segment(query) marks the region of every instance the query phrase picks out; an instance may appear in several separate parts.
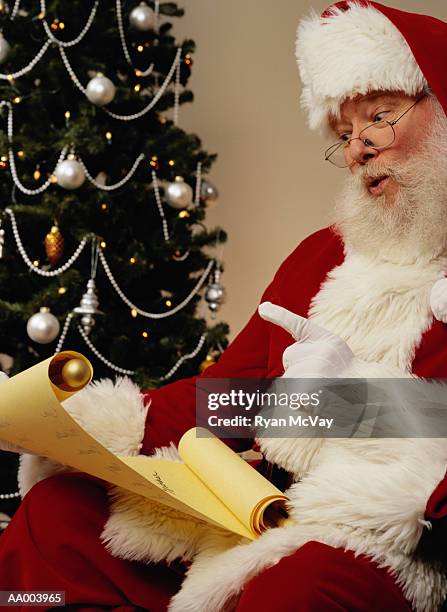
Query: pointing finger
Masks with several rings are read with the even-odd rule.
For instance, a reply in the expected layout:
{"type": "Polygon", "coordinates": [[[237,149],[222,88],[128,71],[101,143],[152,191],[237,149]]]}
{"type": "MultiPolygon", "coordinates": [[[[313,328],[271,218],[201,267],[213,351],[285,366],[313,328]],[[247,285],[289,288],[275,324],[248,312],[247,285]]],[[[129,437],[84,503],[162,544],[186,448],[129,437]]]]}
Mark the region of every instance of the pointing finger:
{"type": "Polygon", "coordinates": [[[270,302],[264,302],[258,306],[258,312],[262,318],[270,322],[278,325],[290,333],[295,340],[303,340],[312,342],[333,340],[333,341],[345,343],[340,340],[340,338],[328,330],[322,327],[310,320],[294,313],[285,308],[270,302]]]}
{"type": "Polygon", "coordinates": [[[264,302],[258,306],[259,315],[265,320],[277,325],[278,325],[291,334],[294,339],[298,341],[302,339],[308,335],[309,327],[309,320],[292,312],[281,306],[276,305],[270,302],[264,302]]]}

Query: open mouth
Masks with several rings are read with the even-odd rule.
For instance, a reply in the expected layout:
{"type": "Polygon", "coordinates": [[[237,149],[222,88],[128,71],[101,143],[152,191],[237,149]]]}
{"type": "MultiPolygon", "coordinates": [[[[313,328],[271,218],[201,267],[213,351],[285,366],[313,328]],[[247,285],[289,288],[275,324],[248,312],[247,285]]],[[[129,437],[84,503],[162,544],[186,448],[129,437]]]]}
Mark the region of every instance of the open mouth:
{"type": "Polygon", "coordinates": [[[389,175],[383,175],[378,177],[372,178],[367,178],[366,183],[368,191],[373,195],[380,195],[383,191],[389,179],[389,175]]]}

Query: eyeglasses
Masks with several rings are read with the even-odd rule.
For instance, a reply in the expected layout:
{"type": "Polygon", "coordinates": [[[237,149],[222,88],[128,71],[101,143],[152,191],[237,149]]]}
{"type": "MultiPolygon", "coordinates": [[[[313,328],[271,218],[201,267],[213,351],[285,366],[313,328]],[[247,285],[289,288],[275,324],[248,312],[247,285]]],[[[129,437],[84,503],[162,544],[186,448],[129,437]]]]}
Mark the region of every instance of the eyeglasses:
{"type": "Polygon", "coordinates": [[[339,140],[328,148],[325,152],[325,160],[340,168],[346,168],[352,166],[354,161],[347,163],[345,155],[346,148],[355,140],[361,140],[365,145],[378,151],[383,150],[392,145],[395,139],[396,135],[394,127],[400,119],[404,116],[421,100],[427,95],[424,93],[408,108],[397,118],[392,121],[388,121],[384,120],[373,123],[365,127],[359,134],[358,138],[349,138],[346,140],[339,140]]]}

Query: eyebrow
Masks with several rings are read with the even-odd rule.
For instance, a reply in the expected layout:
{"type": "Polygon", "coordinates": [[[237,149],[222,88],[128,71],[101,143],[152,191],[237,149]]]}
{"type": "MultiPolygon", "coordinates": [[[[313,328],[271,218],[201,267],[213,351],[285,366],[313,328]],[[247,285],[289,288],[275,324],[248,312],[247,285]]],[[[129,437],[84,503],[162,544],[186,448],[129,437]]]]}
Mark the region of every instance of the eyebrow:
{"type": "MultiPolygon", "coordinates": [[[[381,92],[373,92],[373,93],[363,95],[359,101],[360,102],[365,101],[372,102],[376,99],[383,98],[383,103],[395,103],[395,98],[392,94],[388,94],[381,92]]],[[[332,118],[330,121],[330,126],[334,131],[341,126],[345,125],[350,123],[349,120],[342,116],[341,115],[340,119],[332,118]]]]}

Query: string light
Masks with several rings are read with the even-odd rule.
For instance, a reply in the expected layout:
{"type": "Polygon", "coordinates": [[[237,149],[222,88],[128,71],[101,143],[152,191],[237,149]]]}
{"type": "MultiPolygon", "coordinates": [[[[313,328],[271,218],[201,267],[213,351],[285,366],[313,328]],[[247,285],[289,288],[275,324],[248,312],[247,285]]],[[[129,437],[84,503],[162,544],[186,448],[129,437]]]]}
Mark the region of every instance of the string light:
{"type": "Polygon", "coordinates": [[[152,156],[150,162],[149,162],[151,167],[156,168],[154,169],[159,169],[158,158],[157,156],[152,156]]]}
{"type": "Polygon", "coordinates": [[[168,299],[165,301],[165,305],[168,307],[171,307],[172,305],[172,301],[168,299]]]}
{"type": "Polygon", "coordinates": [[[134,91],[138,93],[141,89],[141,85],[142,84],[138,83],[134,86],[134,91]]]}
{"type": "Polygon", "coordinates": [[[21,101],[21,97],[19,96],[17,96],[13,98],[13,102],[16,104],[19,104],[21,101]]]}
{"type": "Polygon", "coordinates": [[[59,295],[62,295],[66,293],[67,289],[64,287],[59,287],[58,292],[59,295]]]}
{"type": "Polygon", "coordinates": [[[138,313],[136,309],[134,308],[132,309],[131,310],[131,315],[134,319],[135,318],[138,316],[138,313]]]}
{"type": "Polygon", "coordinates": [[[63,30],[65,27],[65,26],[64,22],[60,22],[59,25],[59,29],[63,30]]]}
{"type": "Polygon", "coordinates": [[[142,74],[143,74],[141,70],[137,69],[135,69],[135,75],[138,77],[142,76],[142,74]]]}
{"type": "Polygon", "coordinates": [[[39,262],[40,264],[39,260],[35,260],[34,259],[33,264],[35,267],[39,267],[39,262]]]}
{"type": "Polygon", "coordinates": [[[169,160],[168,163],[171,167],[175,165],[175,161],[173,160],[169,160]]]}
{"type": "Polygon", "coordinates": [[[106,247],[106,243],[105,241],[101,241],[100,243],[100,247],[103,249],[107,248],[106,247]]]}
{"type": "Polygon", "coordinates": [[[102,203],[101,205],[101,209],[103,210],[107,210],[108,208],[108,207],[107,203],[102,203]]]}
{"type": "Polygon", "coordinates": [[[190,55],[188,54],[186,54],[184,59],[184,63],[187,65],[192,65],[192,63],[193,63],[190,55]]]}
{"type": "Polygon", "coordinates": [[[23,150],[19,150],[17,153],[17,154],[19,158],[23,158],[25,156],[25,152],[23,150]]]}
{"type": "Polygon", "coordinates": [[[178,216],[181,218],[183,218],[190,217],[190,213],[188,211],[184,210],[183,210],[181,211],[180,211],[178,216]]]}
{"type": "Polygon", "coordinates": [[[136,262],[136,261],[135,257],[131,257],[129,261],[130,261],[131,264],[135,264],[136,262]]]}
{"type": "Polygon", "coordinates": [[[39,169],[39,166],[37,166],[33,174],[33,177],[36,181],[40,179],[41,175],[41,173],[39,169]]]}
{"type": "Polygon", "coordinates": [[[66,127],[68,128],[69,127],[71,114],[69,110],[66,110],[64,114],[66,127]]]}
{"type": "Polygon", "coordinates": [[[144,339],[148,338],[149,334],[147,331],[143,331],[142,334],[143,338],[146,338],[144,339]]]}
{"type": "Polygon", "coordinates": [[[137,51],[140,52],[141,52],[145,49],[144,48],[142,45],[138,45],[137,47],[137,51]]]}
{"type": "Polygon", "coordinates": [[[58,182],[57,179],[57,178],[53,173],[49,178],[49,182],[54,184],[58,182]]]}
{"type": "Polygon", "coordinates": [[[112,134],[109,130],[108,132],[106,132],[105,136],[109,144],[111,144],[112,138],[112,134]]]}

